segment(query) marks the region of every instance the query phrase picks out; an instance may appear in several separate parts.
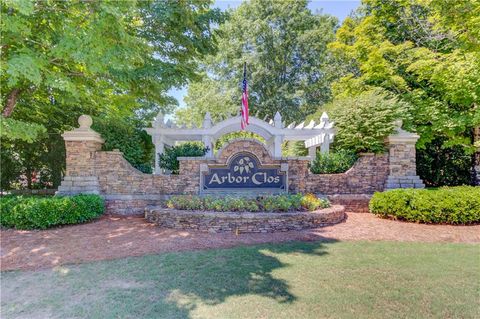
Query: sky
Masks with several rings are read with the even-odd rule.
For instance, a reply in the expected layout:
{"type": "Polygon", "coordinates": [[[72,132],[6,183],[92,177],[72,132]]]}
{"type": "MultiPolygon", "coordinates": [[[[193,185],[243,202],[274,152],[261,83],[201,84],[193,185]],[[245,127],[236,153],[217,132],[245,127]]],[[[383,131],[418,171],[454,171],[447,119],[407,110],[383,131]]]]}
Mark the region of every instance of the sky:
{"type": "MultiPolygon", "coordinates": [[[[330,14],[337,17],[341,23],[348,15],[360,5],[360,1],[344,0],[311,0],[308,6],[310,10],[315,13],[320,11],[323,13],[330,14]]],[[[233,9],[239,6],[243,1],[241,0],[216,0],[213,6],[222,10],[225,10],[230,8],[233,9]]],[[[176,98],[179,103],[180,108],[185,106],[183,98],[187,93],[187,86],[182,88],[177,88],[169,90],[169,94],[176,98]]],[[[172,117],[167,115],[166,117],[168,118],[172,117]]]]}

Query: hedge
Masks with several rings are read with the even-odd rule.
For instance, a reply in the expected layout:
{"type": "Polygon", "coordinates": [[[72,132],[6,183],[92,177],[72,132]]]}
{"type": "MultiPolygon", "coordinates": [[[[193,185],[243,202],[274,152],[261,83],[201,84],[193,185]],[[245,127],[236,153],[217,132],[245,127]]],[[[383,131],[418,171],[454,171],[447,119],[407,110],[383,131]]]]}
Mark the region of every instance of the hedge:
{"type": "Polygon", "coordinates": [[[388,217],[408,221],[428,223],[468,224],[480,222],[480,187],[464,186],[457,187],[447,187],[436,189],[396,189],[374,194],[369,203],[369,208],[372,213],[384,217],[388,217]]]}
{"type": "Polygon", "coordinates": [[[296,194],[292,195],[261,196],[256,198],[226,197],[214,197],[208,196],[202,197],[198,196],[184,195],[172,196],[167,202],[167,207],[182,210],[196,210],[219,211],[246,212],[257,212],[261,211],[274,212],[296,211],[303,210],[312,211],[321,208],[325,208],[330,206],[328,199],[317,198],[314,194],[301,195],[303,194],[296,194]]]}
{"type": "Polygon", "coordinates": [[[179,164],[178,157],[197,157],[204,156],[208,150],[208,147],[204,147],[204,145],[199,142],[186,142],[179,145],[169,147],[165,147],[163,154],[156,154],[156,156],[159,156],[159,167],[169,170],[174,174],[179,174],[179,164]]]}
{"type": "Polygon", "coordinates": [[[330,153],[323,153],[317,152],[316,157],[311,164],[310,169],[312,173],[317,174],[325,174],[344,173],[354,165],[358,158],[357,154],[344,150],[340,150],[330,153]]]}
{"type": "Polygon", "coordinates": [[[0,197],[0,226],[25,230],[32,229],[45,229],[56,226],[61,225],[83,223],[98,217],[104,212],[104,201],[99,195],[75,195],[77,196],[53,197],[40,197],[8,196],[0,197]]]}

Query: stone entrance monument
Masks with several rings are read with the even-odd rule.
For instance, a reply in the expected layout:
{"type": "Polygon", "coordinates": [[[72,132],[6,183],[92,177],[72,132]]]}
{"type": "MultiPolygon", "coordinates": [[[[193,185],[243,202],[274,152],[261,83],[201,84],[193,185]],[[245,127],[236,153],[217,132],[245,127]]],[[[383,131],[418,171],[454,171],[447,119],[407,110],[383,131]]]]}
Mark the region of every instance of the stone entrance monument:
{"type": "MultiPolygon", "coordinates": [[[[103,140],[100,135],[90,128],[92,121],[90,117],[84,115],[79,118],[80,127],[63,134],[66,147],[66,174],[57,193],[61,195],[84,193],[95,193],[105,197],[109,213],[126,214],[142,214],[147,205],[155,205],[176,194],[228,194],[249,195],[286,193],[312,193],[330,196],[333,201],[341,200],[342,205],[356,207],[361,204],[364,210],[370,195],[388,188],[425,187],[415,172],[415,145],[418,135],[403,131],[399,122],[397,131],[387,139],[389,152],[384,154],[361,154],[359,160],[347,172],[339,174],[312,174],[309,167],[317,148],[326,153],[335,135],[333,123],[329,122],[328,116],[324,113],[319,124],[314,123],[284,126],[278,113],[270,123],[251,117],[248,130],[264,137],[266,144],[254,139],[236,139],[225,145],[215,154],[211,151],[202,157],[179,157],[180,167],[178,175],[164,174],[156,162],[156,174],[145,174],[132,167],[119,151],[101,151],[103,140]],[[307,157],[284,157],[281,153],[281,143],[286,140],[303,141],[310,151],[307,157]]],[[[207,113],[202,128],[179,128],[168,122],[164,123],[160,115],[153,123],[153,127],[145,130],[151,135],[158,153],[162,153],[165,145],[172,145],[177,141],[201,140],[212,150],[213,141],[227,133],[237,131],[240,123],[239,118],[231,118],[214,125],[207,113]]]]}

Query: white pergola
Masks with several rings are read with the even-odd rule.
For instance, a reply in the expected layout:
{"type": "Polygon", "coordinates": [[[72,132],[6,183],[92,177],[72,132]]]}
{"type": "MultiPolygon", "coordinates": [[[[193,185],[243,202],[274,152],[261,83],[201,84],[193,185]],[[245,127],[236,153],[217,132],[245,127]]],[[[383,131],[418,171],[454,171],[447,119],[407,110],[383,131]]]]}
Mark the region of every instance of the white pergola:
{"type": "MultiPolygon", "coordinates": [[[[282,157],[282,150],[281,146],[284,141],[304,141],[306,147],[309,151],[309,157],[313,160],[318,146],[322,153],[328,153],[330,144],[333,140],[335,132],[333,125],[335,123],[329,121],[328,115],[324,112],[321,117],[319,124],[312,120],[307,125],[303,122],[295,126],[295,122],[285,127],[279,112],[274,115],[274,119],[269,122],[253,117],[249,117],[249,124],[245,130],[256,134],[265,139],[267,148],[274,158],[278,158],[282,157]]],[[[209,150],[205,157],[209,158],[213,158],[213,144],[217,139],[226,134],[240,131],[240,116],[233,117],[213,125],[210,113],[206,113],[202,127],[198,127],[189,128],[177,126],[169,120],[165,123],[163,116],[160,112],[152,123],[152,128],[146,128],[147,133],[152,136],[152,140],[155,146],[155,173],[160,175],[161,171],[159,164],[158,154],[162,154],[164,150],[165,146],[173,146],[176,142],[187,141],[202,141],[209,150]]]]}

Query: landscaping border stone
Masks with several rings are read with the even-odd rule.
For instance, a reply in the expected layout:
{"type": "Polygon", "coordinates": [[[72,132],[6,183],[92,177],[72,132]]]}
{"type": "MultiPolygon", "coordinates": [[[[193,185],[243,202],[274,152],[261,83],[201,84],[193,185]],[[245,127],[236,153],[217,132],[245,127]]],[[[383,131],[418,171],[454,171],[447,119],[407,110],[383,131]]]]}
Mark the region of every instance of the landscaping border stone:
{"type": "Polygon", "coordinates": [[[261,233],[282,232],[287,231],[321,227],[339,223],[345,219],[345,208],[340,205],[335,205],[328,208],[318,210],[311,212],[259,212],[255,213],[247,212],[228,212],[198,211],[180,210],[156,206],[148,206],[145,210],[145,219],[150,222],[162,227],[187,230],[194,230],[213,233],[231,232],[240,233],[261,233]]]}

